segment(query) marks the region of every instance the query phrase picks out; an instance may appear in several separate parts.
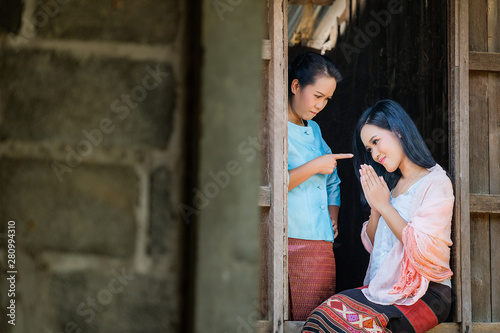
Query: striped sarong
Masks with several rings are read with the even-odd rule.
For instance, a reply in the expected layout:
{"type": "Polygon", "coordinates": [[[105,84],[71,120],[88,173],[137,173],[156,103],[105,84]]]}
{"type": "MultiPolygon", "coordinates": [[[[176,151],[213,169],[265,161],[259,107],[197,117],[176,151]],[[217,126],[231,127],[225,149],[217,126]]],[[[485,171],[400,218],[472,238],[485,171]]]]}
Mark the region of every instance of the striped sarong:
{"type": "Polygon", "coordinates": [[[305,321],[311,312],[326,299],[335,293],[336,274],[335,259],[333,251],[333,243],[326,241],[308,240],[288,238],[288,260],[289,282],[289,291],[290,295],[289,299],[291,320],[298,321],[305,321]]]}
{"type": "Polygon", "coordinates": [[[339,332],[360,333],[376,332],[385,333],[421,333],[425,332],[447,319],[451,306],[451,288],[442,284],[431,282],[425,295],[411,306],[397,305],[380,305],[367,300],[360,288],[347,290],[332,296],[314,310],[307,320],[302,332],[313,333],[339,332]]]}

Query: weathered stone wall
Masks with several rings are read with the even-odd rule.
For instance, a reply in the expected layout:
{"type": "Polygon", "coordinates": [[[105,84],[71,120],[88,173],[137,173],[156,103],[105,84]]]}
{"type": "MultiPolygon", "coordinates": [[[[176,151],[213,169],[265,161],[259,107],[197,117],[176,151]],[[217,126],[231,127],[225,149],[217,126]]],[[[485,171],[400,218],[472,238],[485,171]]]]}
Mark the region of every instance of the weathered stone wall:
{"type": "Polygon", "coordinates": [[[186,2],[173,0],[153,1],[110,0],[96,1],[72,0],[2,1],[2,8],[12,9],[0,27],[0,186],[0,240],[2,244],[0,254],[0,331],[5,333],[30,332],[177,332],[180,326],[181,242],[182,217],[177,208],[182,199],[183,165],[184,94],[186,2]],[[7,324],[6,307],[10,300],[5,272],[7,268],[6,236],[8,220],[16,221],[16,326],[7,324]]]}

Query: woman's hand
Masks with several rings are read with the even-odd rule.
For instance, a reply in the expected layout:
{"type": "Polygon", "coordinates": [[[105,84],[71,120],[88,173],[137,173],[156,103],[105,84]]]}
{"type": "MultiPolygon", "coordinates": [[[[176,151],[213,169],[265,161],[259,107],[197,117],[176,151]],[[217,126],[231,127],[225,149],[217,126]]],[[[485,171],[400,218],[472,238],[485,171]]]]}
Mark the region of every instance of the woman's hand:
{"type": "Polygon", "coordinates": [[[335,169],[337,165],[337,160],[339,159],[343,159],[352,158],[353,154],[346,153],[344,154],[326,154],[318,157],[314,159],[314,161],[316,168],[317,172],[315,173],[328,174],[332,174],[335,169]]]}
{"type": "Polygon", "coordinates": [[[332,226],[334,234],[334,240],[338,235],[338,220],[339,206],[333,205],[329,205],[328,207],[330,218],[332,222],[332,226]]]}
{"type": "Polygon", "coordinates": [[[377,213],[381,211],[385,207],[388,205],[390,206],[390,192],[388,187],[386,183],[383,178],[378,176],[372,166],[366,165],[361,165],[360,174],[360,179],[363,191],[366,199],[372,210],[377,213]]]}
{"type": "Polygon", "coordinates": [[[408,224],[390,204],[390,192],[386,183],[382,177],[378,177],[373,167],[366,165],[362,165],[360,170],[361,180],[361,184],[367,201],[372,209],[372,215],[370,218],[369,226],[367,228],[367,233],[373,245],[377,225],[376,221],[382,216],[394,235],[402,242],[402,234],[404,229],[408,224]]]}
{"type": "Polygon", "coordinates": [[[289,182],[288,191],[290,191],[314,175],[319,173],[326,174],[332,174],[337,164],[338,159],[352,158],[354,154],[347,153],[343,154],[328,154],[320,156],[294,169],[289,169],[289,182]]]}

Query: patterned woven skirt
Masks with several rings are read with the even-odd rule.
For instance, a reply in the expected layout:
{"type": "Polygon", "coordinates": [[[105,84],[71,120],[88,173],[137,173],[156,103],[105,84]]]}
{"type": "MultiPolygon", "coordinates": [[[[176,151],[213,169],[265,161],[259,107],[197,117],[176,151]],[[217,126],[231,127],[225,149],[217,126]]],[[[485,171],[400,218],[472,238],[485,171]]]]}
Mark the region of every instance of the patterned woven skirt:
{"type": "Polygon", "coordinates": [[[380,305],[367,300],[360,288],[347,290],[331,297],[313,311],[307,320],[302,332],[315,333],[337,332],[362,333],[374,332],[411,333],[421,333],[425,332],[447,319],[451,306],[451,288],[441,284],[431,282],[425,295],[412,306],[388,305],[380,305]]]}
{"type": "Polygon", "coordinates": [[[326,299],[335,293],[336,270],[335,265],[335,259],[333,251],[333,243],[326,241],[307,240],[291,238],[288,238],[288,260],[289,282],[289,299],[291,320],[298,321],[305,321],[311,312],[326,299]]]}

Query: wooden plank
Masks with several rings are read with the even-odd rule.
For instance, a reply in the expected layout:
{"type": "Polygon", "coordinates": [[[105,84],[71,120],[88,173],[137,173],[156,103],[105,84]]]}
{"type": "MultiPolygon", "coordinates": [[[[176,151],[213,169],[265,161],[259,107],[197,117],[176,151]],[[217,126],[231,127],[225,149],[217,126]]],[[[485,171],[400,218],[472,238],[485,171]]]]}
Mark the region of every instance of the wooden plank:
{"type": "MultiPolygon", "coordinates": [[[[272,254],[270,242],[271,237],[270,232],[272,223],[270,213],[270,200],[269,207],[262,207],[261,212],[260,237],[261,255],[260,263],[261,267],[260,284],[260,310],[262,319],[269,319],[271,302],[270,297],[270,284],[272,268],[272,254]]],[[[269,126],[264,126],[261,135],[262,184],[270,188],[269,184],[270,166],[270,147],[269,126]]],[[[262,75],[261,88],[262,92],[261,109],[262,124],[270,124],[268,107],[269,91],[269,61],[264,61],[262,69],[262,75]]],[[[269,27],[267,25],[264,33],[268,34],[269,27]]]]}
{"type": "MultiPolygon", "coordinates": [[[[456,177],[456,140],[454,136],[455,129],[453,125],[455,122],[455,115],[458,111],[458,93],[459,87],[458,47],[458,13],[456,1],[450,1],[449,10],[449,30],[448,35],[450,36],[449,57],[448,61],[450,65],[448,83],[449,81],[449,109],[450,161],[450,175],[454,180],[456,177]]],[[[457,204],[455,201],[454,218],[452,222],[452,239],[454,244],[451,249],[452,263],[452,269],[455,273],[454,279],[452,279],[452,288],[456,294],[456,301],[452,303],[453,321],[461,321],[461,306],[462,298],[460,286],[461,284],[461,268],[460,255],[461,251],[460,240],[460,233],[459,218],[457,214],[457,204]]]]}
{"type": "Polygon", "coordinates": [[[270,237],[272,268],[269,289],[270,300],[271,300],[269,317],[272,321],[273,333],[283,333],[284,321],[287,317],[288,305],[287,282],[287,244],[286,240],[287,230],[287,145],[287,107],[288,103],[287,84],[287,46],[288,42],[286,21],[287,17],[287,0],[269,0],[269,38],[271,42],[271,48],[272,56],[269,65],[269,88],[268,111],[270,115],[270,123],[271,129],[269,133],[271,150],[270,151],[270,185],[273,190],[271,198],[270,219],[271,223],[270,230],[270,237]]]}
{"type": "Polygon", "coordinates": [[[429,333],[459,333],[460,331],[460,325],[457,323],[442,323],[427,332],[429,333]]]}
{"type": "Polygon", "coordinates": [[[288,4],[293,5],[305,5],[310,4],[324,6],[330,6],[333,4],[334,0],[289,0],[288,3],[288,4]]]}
{"type": "Polygon", "coordinates": [[[500,5],[498,0],[488,0],[488,51],[493,52],[500,53],[500,5]]]}
{"type": "MultiPolygon", "coordinates": [[[[500,332],[500,323],[485,323],[477,322],[472,324],[472,331],[476,333],[496,333],[500,332]]],[[[460,333],[460,323],[442,323],[428,331],[428,333],[460,333]]],[[[304,322],[293,322],[289,321],[285,322],[285,326],[284,333],[300,333],[304,322]]]]}
{"type": "Polygon", "coordinates": [[[471,206],[470,207],[471,213],[475,213],[500,214],[500,195],[476,194],[471,194],[470,198],[470,202],[471,206]]]}
{"type": "Polygon", "coordinates": [[[459,32],[459,82],[458,113],[454,115],[456,118],[454,130],[454,135],[458,137],[457,147],[459,157],[456,162],[456,166],[458,178],[457,187],[458,207],[458,211],[460,230],[460,236],[461,250],[460,255],[461,269],[460,273],[461,277],[461,283],[462,307],[461,330],[464,333],[468,332],[472,323],[471,294],[471,287],[470,282],[471,276],[470,253],[470,227],[469,196],[470,192],[469,185],[469,112],[468,104],[469,100],[469,81],[468,55],[469,41],[468,34],[469,28],[468,21],[469,13],[467,1],[462,0],[458,2],[459,22],[458,28],[459,32]]]}
{"type": "Polygon", "coordinates": [[[304,321],[287,321],[285,322],[284,333],[300,333],[305,323],[304,321]]]}
{"type": "Polygon", "coordinates": [[[268,186],[260,186],[259,191],[259,198],[258,202],[259,206],[264,207],[270,207],[271,203],[271,188],[268,186]]]}
{"type": "MultiPolygon", "coordinates": [[[[480,72],[471,72],[469,76],[469,109],[470,119],[469,123],[470,157],[470,191],[474,193],[489,193],[489,167],[487,161],[489,157],[488,150],[489,139],[488,134],[489,127],[488,120],[488,74],[480,72]]],[[[472,321],[491,321],[491,307],[490,242],[485,240],[490,239],[490,223],[488,214],[471,214],[471,255],[471,286],[472,308],[472,321]]],[[[474,34],[470,34],[470,38],[474,38],[474,34]]],[[[486,22],[482,23],[486,26],[486,22]]]]}
{"type": "Polygon", "coordinates": [[[496,72],[500,72],[500,53],[478,52],[470,52],[470,62],[469,67],[470,65],[470,70],[481,71],[496,72]]]}
{"type": "MultiPolygon", "coordinates": [[[[490,212],[500,213],[500,75],[489,74],[489,122],[490,126],[489,131],[489,155],[490,183],[490,193],[497,195],[489,197],[494,201],[490,212]]],[[[500,300],[498,296],[500,292],[500,226],[500,216],[498,215],[490,215],[491,271],[491,288],[492,310],[492,321],[500,321],[500,300]]],[[[500,32],[496,35],[500,38],[500,32]]]]}
{"type": "Polygon", "coordinates": [[[262,42],[262,52],[261,56],[263,60],[271,60],[271,41],[268,39],[263,39],[262,42]]]}
{"type": "Polygon", "coordinates": [[[259,333],[271,333],[272,331],[272,325],[271,321],[267,321],[262,320],[258,321],[257,322],[257,328],[256,332],[259,333]]]}
{"type": "MultiPolygon", "coordinates": [[[[500,332],[500,323],[488,323],[476,322],[472,324],[472,332],[477,333],[496,333],[500,332]]],[[[457,323],[442,323],[434,328],[428,331],[428,333],[456,333],[460,332],[460,325],[457,323]]]]}
{"type": "MultiPolygon", "coordinates": [[[[489,113],[490,131],[489,135],[490,139],[490,158],[489,162],[490,170],[490,194],[500,194],[500,109],[500,75],[489,73],[489,113]]],[[[500,322],[500,300],[498,296],[500,292],[500,243],[499,239],[500,235],[500,215],[490,215],[490,232],[491,236],[490,240],[491,246],[491,273],[492,321],[500,322]]],[[[500,4],[498,0],[488,0],[488,51],[493,52],[500,53],[500,4]]],[[[500,328],[496,331],[500,332],[500,328]]]]}
{"type": "Polygon", "coordinates": [[[494,323],[473,323],[472,328],[474,333],[496,333],[500,332],[500,323],[496,322],[494,323]]]}
{"type": "Polygon", "coordinates": [[[487,28],[488,30],[487,21],[487,14],[488,0],[468,0],[469,6],[469,51],[475,51],[486,52],[488,47],[487,28]]]}
{"type": "Polygon", "coordinates": [[[471,289],[472,311],[472,322],[483,321],[487,322],[491,321],[491,274],[490,251],[490,220],[488,214],[471,214],[471,251],[470,255],[471,259],[471,289]]]}
{"type": "Polygon", "coordinates": [[[450,0],[450,7],[450,66],[450,133],[450,149],[450,166],[455,185],[455,191],[456,197],[454,213],[453,237],[455,242],[454,259],[455,279],[453,279],[454,289],[457,294],[457,314],[454,319],[461,322],[461,332],[468,332],[471,328],[472,321],[470,275],[471,270],[470,261],[470,234],[469,173],[469,84],[468,80],[469,72],[468,64],[469,46],[469,24],[468,1],[460,0],[450,0]]]}

